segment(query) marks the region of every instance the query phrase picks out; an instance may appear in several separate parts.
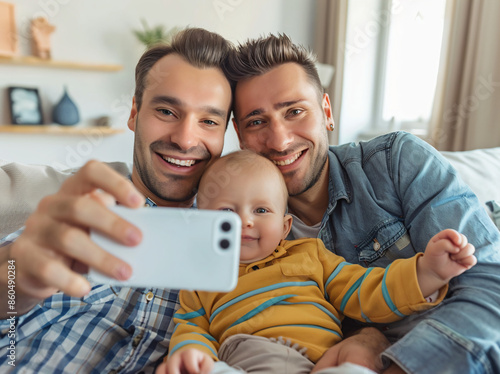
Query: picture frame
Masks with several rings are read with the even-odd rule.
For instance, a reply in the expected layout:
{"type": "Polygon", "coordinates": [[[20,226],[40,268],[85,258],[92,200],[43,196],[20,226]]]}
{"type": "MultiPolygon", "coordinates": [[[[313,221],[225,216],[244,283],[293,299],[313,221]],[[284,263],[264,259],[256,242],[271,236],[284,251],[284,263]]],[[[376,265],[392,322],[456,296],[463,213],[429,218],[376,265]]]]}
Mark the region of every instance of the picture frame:
{"type": "Polygon", "coordinates": [[[38,89],[34,88],[20,87],[8,87],[8,97],[12,124],[21,125],[39,125],[43,124],[43,115],[41,106],[41,102],[38,89]]]}
{"type": "Polygon", "coordinates": [[[14,4],[4,2],[0,1],[0,56],[8,57],[12,57],[17,54],[17,35],[15,21],[14,8],[14,4]]]}

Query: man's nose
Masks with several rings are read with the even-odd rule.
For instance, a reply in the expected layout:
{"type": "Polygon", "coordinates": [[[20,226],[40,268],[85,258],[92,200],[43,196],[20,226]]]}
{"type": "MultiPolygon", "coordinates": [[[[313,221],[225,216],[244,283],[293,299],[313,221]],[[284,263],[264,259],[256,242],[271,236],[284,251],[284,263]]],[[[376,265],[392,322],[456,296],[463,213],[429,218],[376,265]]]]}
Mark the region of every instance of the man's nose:
{"type": "Polygon", "coordinates": [[[180,149],[185,150],[189,149],[198,144],[199,138],[198,134],[199,128],[198,123],[196,119],[190,116],[185,116],[187,117],[182,118],[171,135],[171,141],[179,146],[180,149]]]}
{"type": "Polygon", "coordinates": [[[266,136],[265,143],[269,149],[275,150],[280,152],[286,150],[292,142],[293,138],[292,133],[286,124],[282,120],[278,119],[272,119],[268,128],[268,132],[263,136],[266,136]]]}

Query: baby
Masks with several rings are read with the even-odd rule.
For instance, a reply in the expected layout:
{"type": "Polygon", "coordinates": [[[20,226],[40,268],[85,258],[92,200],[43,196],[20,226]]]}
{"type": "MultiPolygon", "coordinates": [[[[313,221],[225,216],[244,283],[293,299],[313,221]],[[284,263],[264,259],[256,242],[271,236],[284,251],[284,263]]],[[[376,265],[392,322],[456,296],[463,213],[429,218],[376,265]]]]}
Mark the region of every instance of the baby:
{"type": "MultiPolygon", "coordinates": [[[[177,324],[171,340],[168,360],[158,367],[158,373],[309,373],[328,348],[342,339],[341,322],[344,316],[366,322],[385,323],[396,321],[409,314],[429,309],[441,302],[446,293],[449,280],[475,265],[474,249],[462,234],[450,229],[441,231],[430,240],[425,251],[409,259],[395,261],[386,268],[365,268],[359,265],[345,263],[343,258],[328,251],[320,240],[308,238],[290,241],[285,240],[291,228],[292,218],[287,212],[287,189],[281,173],[270,160],[248,151],[239,151],[221,158],[208,169],[200,182],[197,200],[199,209],[227,210],[236,212],[241,217],[242,225],[239,278],[237,287],[229,293],[180,291],[180,308],[174,317],[177,324]]],[[[350,363],[341,364],[343,373],[372,373],[370,369],[350,363]]],[[[338,373],[339,367],[331,367],[314,372],[319,373],[338,373]]]]}

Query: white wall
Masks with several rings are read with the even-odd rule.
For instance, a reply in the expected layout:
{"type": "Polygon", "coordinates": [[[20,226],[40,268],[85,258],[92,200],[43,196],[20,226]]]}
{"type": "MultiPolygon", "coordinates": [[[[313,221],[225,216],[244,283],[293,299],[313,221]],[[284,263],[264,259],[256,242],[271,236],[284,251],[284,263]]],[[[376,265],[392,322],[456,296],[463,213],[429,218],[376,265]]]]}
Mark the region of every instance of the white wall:
{"type": "MultiPolygon", "coordinates": [[[[74,167],[93,157],[104,161],[132,161],[133,134],[125,127],[134,89],[134,67],[144,48],[135,38],[130,30],[142,28],[140,20],[145,19],[151,27],[161,24],[166,27],[185,26],[202,27],[218,33],[234,42],[240,42],[272,32],[284,32],[291,36],[292,40],[307,46],[312,45],[315,19],[315,1],[287,0],[150,0],[146,1],[128,0],[10,0],[16,7],[16,21],[19,34],[19,49],[21,55],[30,55],[29,20],[35,16],[44,15],[57,29],[51,36],[53,60],[121,64],[125,68],[118,72],[102,72],[0,65],[0,124],[10,123],[6,91],[7,86],[23,86],[39,88],[42,100],[45,123],[51,123],[51,108],[61,97],[64,85],[68,86],[69,94],[78,105],[83,124],[90,125],[98,117],[105,115],[112,116],[112,127],[127,129],[124,134],[101,137],[46,135],[24,135],[0,133],[0,159],[22,162],[74,167]]],[[[231,125],[226,138],[225,152],[239,147],[231,125]]]]}

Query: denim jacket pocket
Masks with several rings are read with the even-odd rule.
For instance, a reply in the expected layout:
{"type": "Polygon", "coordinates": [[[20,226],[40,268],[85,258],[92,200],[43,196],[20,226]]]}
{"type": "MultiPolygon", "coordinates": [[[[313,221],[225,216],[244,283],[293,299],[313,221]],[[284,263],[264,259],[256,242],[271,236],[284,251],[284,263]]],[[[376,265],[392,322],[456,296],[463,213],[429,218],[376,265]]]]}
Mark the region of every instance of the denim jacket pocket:
{"type": "Polygon", "coordinates": [[[416,252],[413,247],[409,234],[401,221],[396,219],[388,220],[382,222],[371,231],[357,247],[358,249],[360,263],[369,266],[377,266],[386,267],[394,260],[400,258],[408,258],[414,256],[416,252]]]}

